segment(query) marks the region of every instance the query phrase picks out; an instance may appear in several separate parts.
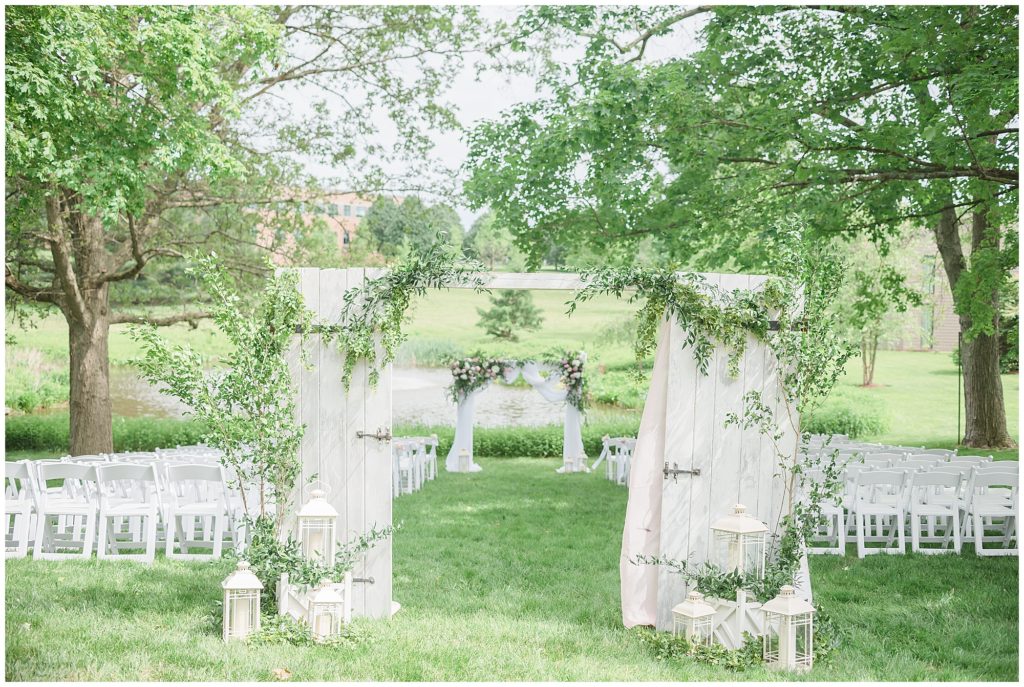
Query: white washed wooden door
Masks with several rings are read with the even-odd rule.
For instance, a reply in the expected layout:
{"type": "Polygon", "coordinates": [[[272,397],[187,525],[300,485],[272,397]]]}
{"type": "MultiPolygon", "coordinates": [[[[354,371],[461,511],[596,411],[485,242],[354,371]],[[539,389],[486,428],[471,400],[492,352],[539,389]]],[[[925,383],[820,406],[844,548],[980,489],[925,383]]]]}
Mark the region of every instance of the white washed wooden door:
{"type": "MultiPolygon", "coordinates": [[[[300,449],[302,472],[295,500],[296,508],[304,501],[310,480],[315,480],[329,487],[328,501],[339,511],[338,531],[341,538],[351,540],[373,529],[392,525],[391,441],[358,435],[389,432],[392,425],[391,366],[382,367],[377,385],[370,386],[367,363],[363,360],[357,363],[347,392],[341,382],[343,359],[334,344],[324,342],[319,333],[309,336],[306,348],[310,365],[308,369],[299,364],[298,345],[292,349],[290,365],[297,392],[297,414],[306,429],[300,449]]],[[[307,307],[315,313],[314,325],[332,325],[338,323],[346,290],[361,286],[366,279],[379,276],[380,270],[359,268],[341,269],[302,268],[298,270],[300,292],[307,307]]],[[[390,539],[378,543],[353,569],[353,614],[377,618],[388,617],[392,614],[392,543],[390,539]]]]}
{"type": "MultiPolygon", "coordinates": [[[[783,481],[771,443],[754,428],[744,430],[737,426],[724,427],[727,413],[743,414],[743,394],[760,389],[766,403],[777,398],[778,374],[775,358],[768,348],[749,335],[746,348],[739,364],[739,374],[734,378],[728,374],[728,352],[719,346],[713,351],[705,376],[698,368],[691,348],[682,346],[687,334],[674,323],[669,336],[670,355],[664,464],[670,468],[700,472],[667,475],[663,481],[660,526],[660,556],[689,561],[697,566],[708,559],[711,552],[711,522],[728,513],[736,503],[742,503],[750,514],[769,524],[773,532],[777,530],[780,513],[785,509],[783,481]]],[[[659,567],[657,629],[671,629],[671,608],[684,599],[687,591],[680,577],[663,567],[659,567]]],[[[761,276],[707,274],[706,281],[724,290],[757,288],[767,279],[761,276]]],[[[788,428],[782,441],[789,445],[796,441],[796,430],[784,418],[786,412],[783,403],[774,403],[778,423],[788,428]]]]}

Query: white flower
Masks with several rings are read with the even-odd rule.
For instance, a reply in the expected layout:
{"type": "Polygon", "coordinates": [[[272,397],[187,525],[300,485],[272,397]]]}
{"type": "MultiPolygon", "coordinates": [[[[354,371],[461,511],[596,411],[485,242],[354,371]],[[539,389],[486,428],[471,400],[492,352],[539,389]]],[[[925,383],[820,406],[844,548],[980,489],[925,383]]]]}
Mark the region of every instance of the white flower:
{"type": "Polygon", "coordinates": [[[575,359],[571,362],[574,367],[578,367],[580,365],[580,361],[579,359],[575,359]]]}
{"type": "Polygon", "coordinates": [[[461,379],[468,379],[467,375],[464,373],[460,375],[461,379]]]}
{"type": "Polygon", "coordinates": [[[575,372],[570,375],[574,378],[578,378],[581,377],[581,373],[579,372],[575,372]]]}
{"type": "Polygon", "coordinates": [[[491,371],[496,374],[500,371],[500,370],[499,366],[495,365],[491,367],[491,371]]]}

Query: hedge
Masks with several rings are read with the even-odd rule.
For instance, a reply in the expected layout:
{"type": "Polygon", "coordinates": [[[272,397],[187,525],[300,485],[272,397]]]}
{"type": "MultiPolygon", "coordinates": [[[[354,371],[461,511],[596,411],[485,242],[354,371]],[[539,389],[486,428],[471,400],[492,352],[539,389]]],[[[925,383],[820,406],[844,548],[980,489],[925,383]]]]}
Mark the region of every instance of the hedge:
{"type": "MultiPolygon", "coordinates": [[[[550,425],[537,427],[474,428],[475,455],[490,457],[560,457],[562,453],[562,427],[550,425]]],[[[193,421],[142,417],[127,418],[116,417],[113,426],[115,451],[146,451],[161,447],[194,444],[201,440],[202,428],[193,421]]],[[[68,451],[69,421],[67,413],[9,416],[6,424],[5,447],[8,451],[34,451],[59,453],[68,451]]],[[[624,422],[585,425],[583,429],[584,446],[588,456],[595,457],[601,452],[601,436],[634,436],[638,429],[637,423],[624,422]]],[[[436,433],[440,441],[440,451],[446,453],[453,440],[454,428],[447,426],[395,426],[394,436],[416,436],[436,433]]]]}

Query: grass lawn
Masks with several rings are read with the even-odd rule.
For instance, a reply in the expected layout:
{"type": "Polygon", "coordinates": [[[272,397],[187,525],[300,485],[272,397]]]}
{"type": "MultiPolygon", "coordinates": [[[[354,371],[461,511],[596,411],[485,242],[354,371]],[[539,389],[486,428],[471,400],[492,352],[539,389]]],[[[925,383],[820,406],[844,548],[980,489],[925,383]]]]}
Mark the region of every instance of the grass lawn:
{"type": "MultiPolygon", "coordinates": [[[[395,520],[404,523],[395,540],[395,597],[404,607],[392,621],[355,621],[363,643],[337,648],[224,646],[212,617],[220,594],[219,583],[231,564],[158,561],[152,568],[126,562],[60,562],[6,561],[6,678],[14,680],[268,680],[276,667],[291,671],[295,680],[768,680],[782,677],[760,669],[739,673],[686,661],[660,661],[619,621],[618,554],[627,492],[596,475],[555,475],[557,461],[536,459],[482,460],[483,473],[442,475],[421,492],[395,501],[395,520]]],[[[1017,559],[977,558],[969,552],[957,557],[814,557],[811,564],[816,596],[846,634],[841,649],[802,680],[1016,680],[1018,667],[1017,559]]]]}
{"type": "MultiPolygon", "coordinates": [[[[957,369],[949,353],[922,352],[880,351],[876,362],[875,387],[861,388],[861,363],[859,358],[849,361],[846,374],[834,391],[833,395],[850,399],[855,403],[860,399],[879,402],[888,425],[885,433],[864,440],[908,445],[953,446],[957,440],[957,369]]],[[[1019,438],[1019,375],[1001,375],[1009,433],[1015,439],[1019,438]]],[[[961,409],[961,432],[965,421],[961,409]]],[[[970,451],[965,449],[960,452],[966,454],[970,451]]]]}

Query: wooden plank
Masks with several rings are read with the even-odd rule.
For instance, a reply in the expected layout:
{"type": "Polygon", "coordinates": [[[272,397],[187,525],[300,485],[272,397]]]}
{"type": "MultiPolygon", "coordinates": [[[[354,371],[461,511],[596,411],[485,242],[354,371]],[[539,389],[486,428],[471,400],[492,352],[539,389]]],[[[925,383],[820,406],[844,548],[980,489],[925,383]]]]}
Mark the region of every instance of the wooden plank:
{"type": "MultiPolygon", "coordinates": [[[[668,341],[669,351],[669,374],[664,425],[666,434],[664,462],[675,463],[682,469],[691,469],[693,465],[694,404],[696,380],[699,374],[691,351],[682,347],[685,335],[677,323],[673,320],[668,341]]],[[[690,505],[693,486],[701,477],[681,475],[673,479],[664,479],[662,483],[662,500],[660,510],[660,538],[659,555],[676,559],[688,559],[690,552],[690,505]]],[[[671,607],[685,597],[686,589],[681,579],[664,567],[658,567],[658,593],[657,628],[671,629],[671,607]]]]}
{"type": "MultiPolygon", "coordinates": [[[[300,360],[301,356],[301,346],[299,337],[293,337],[286,354],[286,359],[289,371],[292,391],[294,395],[295,407],[294,420],[301,423],[302,417],[301,375],[302,367],[300,360]]],[[[292,505],[285,519],[284,524],[286,531],[294,531],[295,521],[296,504],[300,503],[301,495],[301,477],[297,483],[292,495],[292,505]]],[[[301,280],[297,284],[301,296],[301,280]]],[[[302,455],[300,448],[299,459],[301,465],[302,455]]],[[[276,273],[280,274],[284,270],[278,269],[276,273]]]]}
{"type": "MultiPolygon", "coordinates": [[[[392,447],[390,441],[364,440],[365,457],[363,502],[364,506],[364,531],[392,525],[392,447]]],[[[365,585],[364,611],[367,616],[377,618],[391,617],[392,605],[392,541],[389,539],[381,542],[367,554],[365,566],[367,576],[374,578],[374,583],[365,585]]],[[[367,380],[365,390],[365,413],[366,431],[374,432],[379,428],[392,428],[392,389],[391,385],[392,365],[381,366],[376,387],[370,387],[367,380]]],[[[367,270],[367,278],[379,277],[383,270],[367,270]]],[[[376,348],[378,360],[383,357],[384,352],[378,338],[376,348]]]]}
{"type": "MultiPolygon", "coordinates": [[[[727,414],[732,413],[742,416],[743,410],[744,376],[746,352],[741,360],[737,378],[729,375],[729,351],[721,348],[717,352],[717,364],[711,369],[716,386],[712,423],[708,429],[712,442],[711,455],[712,471],[707,512],[708,516],[707,529],[704,535],[707,548],[707,557],[712,554],[712,538],[710,526],[717,519],[729,513],[738,500],[740,488],[743,431],[735,425],[726,426],[727,414]]],[[[730,279],[723,279],[722,289],[745,289],[749,287],[749,278],[741,275],[729,275],[730,279]]]]}
{"type": "MultiPolygon", "coordinates": [[[[345,502],[346,459],[348,444],[345,438],[345,416],[346,400],[342,382],[342,357],[335,342],[320,343],[320,360],[316,371],[319,377],[318,398],[319,422],[319,443],[320,455],[318,481],[327,487],[327,500],[339,513],[338,531],[339,539],[344,540],[347,529],[345,502]]],[[[322,269],[318,286],[320,318],[324,324],[335,324],[339,322],[347,280],[346,270],[341,269],[322,269]]]]}
{"type": "MultiPolygon", "coordinates": [[[[771,444],[756,426],[743,430],[738,502],[747,506],[748,512],[766,522],[770,517],[770,499],[762,499],[762,479],[761,472],[764,467],[773,463],[771,444]]],[[[744,355],[744,393],[763,390],[765,375],[766,346],[752,335],[747,335],[747,349],[744,355]]]]}
{"type": "MultiPolygon", "coordinates": [[[[353,370],[348,391],[345,395],[346,402],[345,423],[346,456],[344,494],[344,531],[347,540],[355,539],[365,531],[365,483],[366,439],[356,437],[358,432],[367,431],[366,421],[366,395],[368,384],[368,367],[365,360],[358,361],[353,370]]],[[[355,583],[353,590],[353,614],[357,616],[365,615],[366,583],[355,583]]],[[[347,285],[349,289],[360,287],[365,279],[365,270],[361,268],[348,268],[347,273],[347,285]]],[[[359,561],[353,572],[353,577],[366,578],[368,574],[365,568],[365,561],[359,561]]]]}
{"type": "MultiPolygon", "coordinates": [[[[719,515],[713,511],[712,488],[714,481],[722,478],[714,461],[714,450],[720,439],[722,427],[716,416],[716,404],[721,384],[718,370],[726,351],[716,345],[708,361],[707,374],[697,374],[695,388],[694,404],[691,412],[694,416],[693,443],[693,467],[701,470],[700,478],[694,481],[690,505],[690,537],[689,548],[695,562],[703,562],[709,559],[709,529],[711,520],[719,515]]],[[[718,287],[720,280],[711,277],[707,282],[718,287]]]]}
{"type": "MultiPolygon", "coordinates": [[[[305,425],[305,431],[300,446],[300,454],[302,468],[298,483],[298,496],[295,507],[300,507],[308,496],[306,485],[321,470],[319,449],[320,431],[319,403],[321,336],[314,334],[308,337],[306,348],[310,370],[303,366],[299,371],[299,392],[301,399],[300,421],[305,425]]],[[[306,306],[313,314],[314,325],[321,322],[319,291],[320,269],[302,268],[299,272],[299,288],[306,306]]]]}
{"type": "MultiPolygon", "coordinates": [[[[578,290],[586,285],[579,274],[573,273],[543,272],[525,273],[482,272],[485,280],[484,287],[493,289],[567,290],[578,290]]],[[[724,288],[744,288],[731,286],[733,283],[740,284],[745,284],[750,275],[724,275],[708,273],[696,273],[706,279],[709,283],[713,282],[724,288]]],[[[457,289],[472,288],[472,286],[463,284],[447,287],[457,289]]],[[[679,272],[681,276],[686,273],[679,272]]]]}

